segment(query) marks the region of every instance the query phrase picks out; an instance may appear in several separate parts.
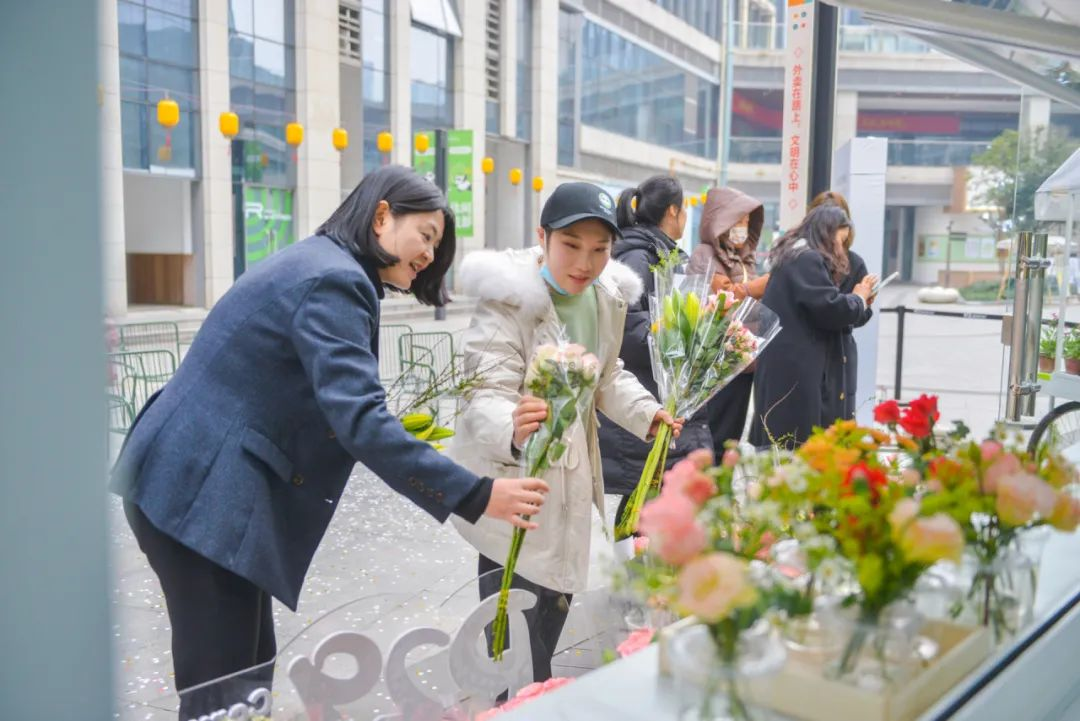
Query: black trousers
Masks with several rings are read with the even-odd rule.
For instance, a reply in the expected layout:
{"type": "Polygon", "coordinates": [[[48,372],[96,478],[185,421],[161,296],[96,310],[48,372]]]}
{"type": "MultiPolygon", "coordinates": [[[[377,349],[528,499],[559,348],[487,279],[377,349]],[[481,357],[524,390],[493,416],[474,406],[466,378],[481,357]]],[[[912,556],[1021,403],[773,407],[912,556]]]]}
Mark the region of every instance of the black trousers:
{"type": "MultiPolygon", "coordinates": [[[[511,587],[526,590],[537,595],[537,603],[533,608],[524,612],[529,632],[534,681],[541,682],[552,678],[551,662],[572,602],[572,594],[567,594],[543,587],[514,574],[511,581],[511,587]]],[[[500,592],[503,566],[480,554],[478,566],[480,599],[484,599],[500,592]]],[[[492,638],[490,625],[487,631],[489,650],[492,638]]],[[[507,639],[509,645],[509,633],[507,639]]]]}
{"type": "Polygon", "coordinates": [[[737,442],[741,440],[745,426],[752,391],[753,373],[745,373],[737,376],[707,403],[708,421],[713,440],[713,446],[718,462],[724,451],[724,444],[729,440],[737,442]]]}
{"type": "Polygon", "coordinates": [[[257,688],[271,689],[276,644],[270,595],[247,580],[217,565],[158,530],[136,505],[124,501],[125,514],[140,547],[160,581],[165,596],[172,634],[172,652],[176,687],[180,693],[180,721],[201,717],[242,702],[257,688]],[[236,676],[203,688],[185,690],[231,674],[236,676]]]}

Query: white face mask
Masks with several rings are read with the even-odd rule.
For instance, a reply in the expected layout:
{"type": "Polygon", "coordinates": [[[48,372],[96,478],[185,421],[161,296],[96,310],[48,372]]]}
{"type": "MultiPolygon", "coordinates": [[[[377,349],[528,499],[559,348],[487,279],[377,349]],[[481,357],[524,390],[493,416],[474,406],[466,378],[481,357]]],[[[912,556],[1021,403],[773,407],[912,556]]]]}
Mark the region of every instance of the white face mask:
{"type": "Polygon", "coordinates": [[[728,236],[729,242],[736,247],[740,247],[745,244],[748,238],[748,227],[744,226],[737,226],[730,229],[728,236]]]}

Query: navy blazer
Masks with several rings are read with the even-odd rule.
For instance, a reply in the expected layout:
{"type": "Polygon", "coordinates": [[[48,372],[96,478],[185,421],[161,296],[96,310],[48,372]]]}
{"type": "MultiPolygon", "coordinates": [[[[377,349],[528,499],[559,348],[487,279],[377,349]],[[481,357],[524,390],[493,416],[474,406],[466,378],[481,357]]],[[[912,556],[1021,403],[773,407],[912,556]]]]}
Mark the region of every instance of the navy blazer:
{"type": "Polygon", "coordinates": [[[295,610],[303,579],[357,460],[441,522],[481,483],[477,476],[411,436],[387,409],[376,357],[381,285],[374,267],[360,262],[331,239],[316,235],[277,253],[243,275],[212,309],[172,380],[141,409],[114,470],[112,489],[139,507],[155,527],[210,560],[247,579],[295,610]]]}

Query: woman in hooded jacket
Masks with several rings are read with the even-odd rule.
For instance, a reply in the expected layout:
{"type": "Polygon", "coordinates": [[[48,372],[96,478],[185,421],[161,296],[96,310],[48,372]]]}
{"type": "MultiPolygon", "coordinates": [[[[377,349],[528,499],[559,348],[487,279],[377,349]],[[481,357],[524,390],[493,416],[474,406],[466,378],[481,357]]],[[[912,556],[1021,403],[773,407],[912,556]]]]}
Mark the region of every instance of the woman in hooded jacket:
{"type": "MultiPolygon", "coordinates": [[[[763,282],[759,293],[754,290],[758,287],[755,253],[764,223],[764,207],[760,201],[733,188],[725,187],[710,190],[706,199],[699,231],[700,243],[692,254],[689,266],[690,273],[703,273],[712,268],[714,290],[733,290],[739,298],[748,294],[757,297],[765,291],[763,282]]],[[[721,449],[729,441],[737,443],[742,437],[746,422],[753,381],[752,367],[735,378],[707,404],[708,422],[714,448],[721,449]]]]}
{"type": "MultiPolygon", "coordinates": [[[[653,375],[648,342],[650,319],[648,298],[655,290],[653,274],[650,267],[658,263],[662,254],[673,252],[680,253],[676,241],[682,237],[687,218],[683,203],[683,190],[678,180],[665,174],[649,178],[637,187],[624,190],[617,203],[617,220],[622,236],[615,241],[612,257],[636,275],[642,282],[644,291],[639,298],[628,306],[620,354],[626,370],[634,374],[638,381],[655,396],[659,387],[653,375]]],[[[599,434],[605,493],[623,496],[615,518],[621,518],[629,496],[637,485],[651,446],[603,417],[599,434]]],[[[681,436],[667,458],[669,467],[695,449],[713,447],[703,412],[685,423],[681,436]]]]}

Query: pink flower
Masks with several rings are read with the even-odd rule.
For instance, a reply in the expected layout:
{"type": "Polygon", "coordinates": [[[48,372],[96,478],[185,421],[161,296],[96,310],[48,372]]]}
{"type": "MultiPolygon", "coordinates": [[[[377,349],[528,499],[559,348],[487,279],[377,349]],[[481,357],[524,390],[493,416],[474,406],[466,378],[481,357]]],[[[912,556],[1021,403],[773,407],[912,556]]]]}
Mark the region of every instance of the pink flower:
{"type": "Polygon", "coordinates": [[[663,493],[660,497],[646,504],[642,511],[639,524],[640,531],[650,538],[650,547],[661,560],[673,565],[682,565],[701,552],[705,547],[707,540],[705,531],[696,521],[697,506],[686,496],[681,493],[663,493]]]}
{"type": "Polygon", "coordinates": [[[735,467],[738,463],[741,457],[739,452],[735,449],[729,449],[724,452],[722,459],[722,465],[729,468],[735,467]]]}
{"type": "Polygon", "coordinates": [[[1004,451],[1003,444],[995,440],[987,439],[980,444],[980,451],[982,459],[985,462],[991,461],[1004,451]]]}
{"type": "Polygon", "coordinates": [[[913,520],[917,517],[919,510],[919,503],[913,499],[909,498],[904,498],[898,502],[888,516],[888,520],[890,527],[892,536],[895,540],[899,540],[903,535],[913,520]]]}
{"type": "Polygon", "coordinates": [[[534,682],[522,688],[515,694],[514,699],[523,700],[533,698],[542,695],[544,692],[543,682],[534,682]]]}
{"type": "Polygon", "coordinates": [[[643,555],[648,550],[649,544],[649,538],[645,536],[638,536],[634,538],[634,550],[635,556],[643,555]]]}
{"type": "Polygon", "coordinates": [[[1068,532],[1075,531],[1080,524],[1080,499],[1075,498],[1067,493],[1059,493],[1052,512],[1047,520],[1056,529],[1068,532]]]}
{"type": "Polygon", "coordinates": [[[598,376],[600,369],[600,362],[597,356],[591,353],[586,353],[582,358],[582,371],[586,379],[594,379],[598,376]]]}
{"type": "Polygon", "coordinates": [[[618,645],[616,650],[620,657],[626,657],[647,647],[652,641],[654,634],[653,628],[645,628],[633,631],[628,638],[618,645]]]}
{"type": "Polygon", "coordinates": [[[953,518],[942,512],[927,518],[914,518],[902,533],[900,544],[905,557],[910,561],[931,564],[947,559],[959,562],[965,543],[962,529],[953,518]]]}
{"type": "Polygon", "coordinates": [[[712,450],[702,448],[693,450],[687,455],[686,459],[692,462],[698,468],[702,470],[706,469],[712,466],[714,462],[714,458],[712,450]]]}
{"type": "Polygon", "coordinates": [[[1019,473],[1002,479],[997,486],[996,510],[1001,521],[1008,525],[1019,526],[1028,523],[1037,515],[1044,518],[1049,518],[1054,510],[1058,494],[1054,489],[1039,478],[1026,473],[1019,473]]]}
{"type": "Polygon", "coordinates": [[[1022,469],[1021,463],[1018,457],[1011,453],[1002,453],[996,456],[985,472],[983,480],[983,490],[987,493],[995,493],[1000,483],[1004,478],[1019,473],[1022,469]]]}
{"type": "Polygon", "coordinates": [[[662,494],[682,494],[691,500],[696,506],[700,506],[717,492],[716,486],[712,478],[701,471],[691,458],[685,458],[674,465],[672,469],[665,474],[662,494]]]}
{"type": "Polygon", "coordinates": [[[922,479],[921,475],[918,470],[911,468],[905,468],[900,473],[901,480],[905,486],[912,487],[916,486],[922,479]]]}
{"type": "Polygon", "coordinates": [[[693,614],[706,623],[713,623],[726,617],[737,608],[753,605],[757,598],[757,592],[749,582],[746,562],[726,553],[712,553],[688,563],[680,572],[677,580],[679,591],[678,604],[685,612],[693,614]]]}

